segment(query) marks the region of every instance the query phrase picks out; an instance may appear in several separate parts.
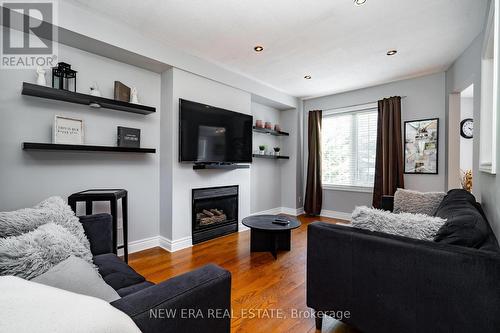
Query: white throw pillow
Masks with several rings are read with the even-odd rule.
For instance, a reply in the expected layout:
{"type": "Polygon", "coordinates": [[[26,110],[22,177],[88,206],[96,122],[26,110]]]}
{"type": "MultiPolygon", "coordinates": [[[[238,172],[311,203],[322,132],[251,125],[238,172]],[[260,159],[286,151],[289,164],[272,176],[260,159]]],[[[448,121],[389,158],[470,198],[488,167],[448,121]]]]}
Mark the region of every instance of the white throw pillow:
{"type": "Polygon", "coordinates": [[[356,208],[352,214],[352,218],[351,222],[353,227],[359,228],[407,237],[417,239],[433,241],[438,229],[447,221],[438,217],[434,217],[422,214],[403,213],[395,214],[387,211],[370,208],[363,206],[356,208]]]}
{"type": "Polygon", "coordinates": [[[65,228],[70,232],[88,249],[90,249],[90,245],[88,240],[85,235],[84,229],[79,220],[66,202],[62,198],[54,196],[47,199],[41,202],[32,208],[26,208],[8,212],[0,212],[0,238],[14,236],[18,236],[36,229],[40,226],[49,223],[54,223],[60,225],[65,228]]]}
{"type": "Polygon", "coordinates": [[[440,204],[446,195],[446,193],[442,192],[421,192],[403,189],[397,189],[397,190],[394,196],[394,206],[393,213],[404,213],[425,214],[433,217],[440,204]]]}
{"type": "Polygon", "coordinates": [[[49,333],[64,333],[68,332],[77,333],[140,333],[139,329],[131,318],[105,301],[97,298],[78,294],[60,289],[36,283],[11,276],[0,277],[0,332],[11,332],[22,333],[26,332],[49,333]]]}
{"type": "Polygon", "coordinates": [[[77,238],[65,228],[59,225],[52,223],[47,223],[30,232],[21,235],[4,238],[0,238],[0,275],[12,275],[27,279],[31,279],[47,271],[72,255],[83,259],[93,266],[92,256],[89,250],[79,242],[77,238]]]}
{"type": "Polygon", "coordinates": [[[115,301],[120,298],[117,292],[110,286],[106,283],[90,264],[80,258],[73,256],[70,257],[50,269],[46,272],[34,278],[31,281],[85,295],[99,298],[109,302],[115,301]]]}

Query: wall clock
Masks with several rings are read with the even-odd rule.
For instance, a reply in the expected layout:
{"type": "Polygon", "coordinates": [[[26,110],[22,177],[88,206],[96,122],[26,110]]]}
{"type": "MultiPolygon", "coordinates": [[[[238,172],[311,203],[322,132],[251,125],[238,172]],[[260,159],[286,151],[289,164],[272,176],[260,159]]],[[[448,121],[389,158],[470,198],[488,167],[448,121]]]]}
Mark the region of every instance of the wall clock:
{"type": "Polygon", "coordinates": [[[460,124],[460,135],[465,138],[468,139],[474,138],[473,137],[473,119],[469,118],[462,120],[460,124]]]}

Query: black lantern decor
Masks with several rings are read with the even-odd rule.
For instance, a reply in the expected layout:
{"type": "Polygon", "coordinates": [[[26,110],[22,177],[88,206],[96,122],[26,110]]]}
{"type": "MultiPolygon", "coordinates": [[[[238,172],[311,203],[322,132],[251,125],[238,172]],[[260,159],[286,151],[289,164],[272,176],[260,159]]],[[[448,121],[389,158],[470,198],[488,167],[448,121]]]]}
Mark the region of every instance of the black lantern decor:
{"type": "Polygon", "coordinates": [[[64,90],[72,90],[76,93],[76,75],[77,71],[71,69],[71,65],[63,62],[59,62],[57,67],[52,67],[52,87],[64,90]]]}

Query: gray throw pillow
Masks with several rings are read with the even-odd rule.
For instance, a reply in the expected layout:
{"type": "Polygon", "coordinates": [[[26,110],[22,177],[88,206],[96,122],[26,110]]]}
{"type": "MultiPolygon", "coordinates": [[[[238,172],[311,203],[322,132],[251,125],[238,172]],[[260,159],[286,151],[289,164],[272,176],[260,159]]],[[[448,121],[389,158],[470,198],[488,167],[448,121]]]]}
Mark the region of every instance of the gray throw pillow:
{"type": "Polygon", "coordinates": [[[434,217],[422,214],[403,213],[395,214],[387,211],[370,208],[363,206],[356,208],[352,214],[352,218],[351,222],[353,227],[359,228],[418,239],[432,241],[440,227],[447,221],[438,217],[434,217]]]}
{"type": "Polygon", "coordinates": [[[70,257],[50,269],[46,272],[32,279],[31,281],[58,288],[77,293],[102,299],[108,302],[114,301],[120,298],[117,292],[103,280],[101,276],[97,273],[91,265],[82,259],[71,255],[70,257]]]}
{"type": "Polygon", "coordinates": [[[0,275],[12,275],[27,279],[33,278],[45,272],[62,261],[73,255],[81,258],[93,265],[92,256],[89,250],[79,242],[77,238],[66,229],[59,225],[52,223],[48,223],[39,227],[35,230],[19,236],[15,236],[4,238],[0,238],[0,275]]]}
{"type": "Polygon", "coordinates": [[[394,206],[393,213],[407,213],[424,214],[434,216],[437,209],[447,193],[441,192],[421,192],[409,190],[401,189],[397,189],[397,190],[394,196],[394,206]]]}
{"type": "Polygon", "coordinates": [[[58,197],[51,197],[31,208],[26,208],[15,211],[7,212],[0,212],[0,238],[14,236],[18,236],[34,230],[40,226],[51,222],[59,225],[65,228],[70,232],[88,249],[90,249],[90,245],[88,240],[85,235],[84,230],[78,218],[62,198],[58,197]]]}

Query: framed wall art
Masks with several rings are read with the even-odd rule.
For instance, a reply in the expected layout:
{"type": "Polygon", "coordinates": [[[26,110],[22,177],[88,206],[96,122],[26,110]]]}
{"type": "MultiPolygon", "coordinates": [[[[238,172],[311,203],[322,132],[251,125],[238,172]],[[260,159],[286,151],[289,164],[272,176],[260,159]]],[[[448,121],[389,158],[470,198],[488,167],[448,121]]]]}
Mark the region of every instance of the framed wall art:
{"type": "Polygon", "coordinates": [[[79,119],[65,117],[56,115],[54,119],[53,132],[53,143],[58,144],[84,144],[84,129],[83,120],[79,119]]]}
{"type": "Polygon", "coordinates": [[[404,122],[404,174],[438,174],[439,140],[439,120],[437,117],[432,119],[427,119],[404,122]]]}

